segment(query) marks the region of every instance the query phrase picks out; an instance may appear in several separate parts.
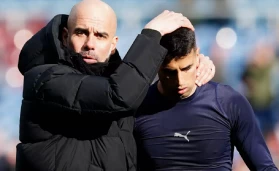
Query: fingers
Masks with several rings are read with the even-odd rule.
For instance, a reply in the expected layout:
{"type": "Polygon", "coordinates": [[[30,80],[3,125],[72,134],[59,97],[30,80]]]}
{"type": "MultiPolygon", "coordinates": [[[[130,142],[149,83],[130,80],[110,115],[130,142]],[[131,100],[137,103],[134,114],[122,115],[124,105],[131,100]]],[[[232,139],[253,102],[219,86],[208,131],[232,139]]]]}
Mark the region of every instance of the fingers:
{"type": "Polygon", "coordinates": [[[200,63],[198,67],[197,74],[196,84],[199,86],[206,84],[208,82],[214,77],[215,73],[215,67],[213,63],[209,58],[210,57],[205,56],[201,54],[200,53],[199,59],[200,57],[200,63]]]}
{"type": "Polygon", "coordinates": [[[203,85],[202,84],[200,81],[204,74],[204,64],[202,63],[200,63],[198,67],[196,80],[195,83],[199,86],[203,85]]]}
{"type": "Polygon", "coordinates": [[[172,15],[178,14],[172,11],[169,11],[170,12],[167,14],[172,15]]]}
{"type": "Polygon", "coordinates": [[[213,75],[211,74],[212,70],[209,68],[205,70],[203,74],[199,80],[199,86],[206,84],[206,83],[212,79],[211,77],[210,79],[210,75],[213,75]]]}
{"type": "Polygon", "coordinates": [[[163,13],[165,15],[173,17],[173,19],[176,19],[179,25],[179,27],[185,27],[190,29],[194,31],[194,27],[188,18],[182,15],[184,14],[180,13],[176,13],[172,11],[165,10],[163,13]]]}
{"type": "Polygon", "coordinates": [[[164,9],[163,14],[165,14],[169,13],[169,10],[165,10],[164,9]]]}
{"type": "Polygon", "coordinates": [[[185,27],[190,29],[194,31],[194,27],[188,18],[182,15],[184,14],[181,13],[173,13],[173,14],[176,18],[178,22],[180,27],[185,27]]]}
{"type": "Polygon", "coordinates": [[[180,22],[181,20],[181,25],[180,23],[181,27],[185,27],[191,29],[193,32],[195,30],[194,27],[190,21],[187,17],[182,16],[180,22]]]}
{"type": "Polygon", "coordinates": [[[145,27],[147,29],[151,29],[156,30],[160,32],[162,36],[166,34],[170,33],[181,27],[186,27],[190,29],[194,30],[194,28],[192,24],[189,19],[188,19],[180,13],[176,13],[172,11],[165,10],[160,14],[149,22],[145,27]]]}
{"type": "Polygon", "coordinates": [[[205,56],[203,54],[199,54],[199,63],[197,71],[197,77],[199,77],[201,73],[204,69],[204,64],[205,56]]]}
{"type": "Polygon", "coordinates": [[[215,66],[211,60],[212,64],[212,68],[209,70],[211,70],[207,78],[206,77],[203,84],[207,83],[208,82],[214,78],[216,70],[215,66]]]}

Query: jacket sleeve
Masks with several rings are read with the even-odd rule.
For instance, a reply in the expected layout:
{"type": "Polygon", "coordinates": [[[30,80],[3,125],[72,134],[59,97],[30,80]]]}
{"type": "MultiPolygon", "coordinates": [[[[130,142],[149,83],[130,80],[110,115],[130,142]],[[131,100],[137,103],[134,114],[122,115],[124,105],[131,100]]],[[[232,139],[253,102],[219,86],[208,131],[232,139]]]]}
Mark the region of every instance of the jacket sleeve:
{"type": "Polygon", "coordinates": [[[38,102],[44,103],[50,106],[62,107],[66,109],[73,110],[81,114],[107,114],[116,113],[126,115],[127,111],[135,111],[141,103],[145,96],[151,83],[153,80],[167,52],[159,43],[160,37],[158,31],[148,31],[144,30],[142,34],[138,35],[136,39],[123,60],[123,62],[109,78],[102,77],[98,76],[84,75],[76,72],[71,68],[67,66],[61,65],[42,66],[36,67],[29,71],[25,75],[25,86],[29,87],[33,87],[32,90],[24,91],[23,95],[25,99],[35,97],[38,102]],[[34,85],[34,80],[36,81],[34,85]]]}
{"type": "Polygon", "coordinates": [[[253,110],[250,104],[245,97],[240,94],[229,87],[227,87],[227,92],[223,92],[223,96],[226,96],[226,104],[225,109],[227,113],[230,117],[232,128],[232,141],[234,145],[235,145],[241,156],[250,170],[259,171],[278,171],[273,162],[269,151],[264,139],[258,126],[256,120],[253,110]]]}

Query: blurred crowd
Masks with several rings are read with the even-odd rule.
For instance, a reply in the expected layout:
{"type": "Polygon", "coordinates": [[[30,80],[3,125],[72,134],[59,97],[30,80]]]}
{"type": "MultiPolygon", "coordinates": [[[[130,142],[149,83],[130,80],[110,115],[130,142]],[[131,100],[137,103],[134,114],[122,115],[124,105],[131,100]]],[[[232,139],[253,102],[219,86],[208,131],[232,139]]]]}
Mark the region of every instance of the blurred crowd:
{"type": "MultiPolygon", "coordinates": [[[[117,33],[119,37],[118,49],[123,57],[136,36],[147,22],[153,17],[158,14],[164,9],[174,10],[182,13],[192,21],[196,29],[197,42],[201,52],[211,58],[216,66],[216,73],[214,80],[231,86],[248,98],[255,112],[258,122],[277,167],[279,167],[279,15],[274,7],[278,6],[279,2],[270,0],[263,1],[257,0],[252,1],[250,0],[226,0],[222,1],[216,0],[209,1],[205,0],[160,0],[133,1],[121,0],[121,4],[114,1],[104,0],[114,8],[118,17],[118,29],[117,33]]],[[[17,68],[18,56],[23,45],[32,35],[38,31],[54,16],[59,13],[69,13],[72,6],[78,0],[59,1],[61,2],[41,0],[36,2],[31,0],[25,1],[24,8],[21,6],[22,2],[17,0],[11,0],[1,3],[0,10],[0,35],[1,39],[0,44],[0,171],[7,171],[14,170],[16,151],[15,147],[18,142],[19,131],[19,118],[22,93],[23,78],[17,68]]],[[[240,171],[248,170],[237,151],[235,149],[233,170],[240,171]]]]}

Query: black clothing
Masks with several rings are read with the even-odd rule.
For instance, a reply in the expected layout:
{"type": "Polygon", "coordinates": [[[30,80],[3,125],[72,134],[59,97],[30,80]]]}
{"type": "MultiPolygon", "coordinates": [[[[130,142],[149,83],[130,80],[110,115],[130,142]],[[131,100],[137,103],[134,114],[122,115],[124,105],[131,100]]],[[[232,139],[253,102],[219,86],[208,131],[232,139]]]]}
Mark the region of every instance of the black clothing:
{"type": "Polygon", "coordinates": [[[101,170],[112,171],[136,170],[136,147],[132,132],[134,123],[133,114],[144,98],[164,58],[166,51],[159,43],[161,36],[156,30],[142,30],[121,63],[117,51],[111,58],[108,63],[103,63],[90,66],[82,62],[80,55],[68,51],[61,46],[60,32],[67,22],[67,15],[57,15],[49,23],[26,43],[20,54],[18,67],[24,77],[23,97],[20,120],[20,143],[17,147],[17,153],[16,170],[56,170],[79,171],[88,170],[97,171],[101,170]]]}

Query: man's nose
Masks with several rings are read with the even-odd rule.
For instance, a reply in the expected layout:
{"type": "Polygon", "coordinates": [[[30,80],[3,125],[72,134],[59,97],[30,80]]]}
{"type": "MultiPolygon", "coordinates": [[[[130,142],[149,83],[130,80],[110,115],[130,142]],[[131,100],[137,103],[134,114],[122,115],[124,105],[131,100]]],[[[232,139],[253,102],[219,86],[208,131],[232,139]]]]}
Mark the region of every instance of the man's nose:
{"type": "Polygon", "coordinates": [[[184,80],[182,72],[178,72],[177,75],[177,85],[180,86],[178,87],[183,86],[184,80]]]}
{"type": "Polygon", "coordinates": [[[85,50],[94,50],[96,45],[96,39],[94,35],[89,35],[86,40],[85,45],[85,50]]]}

